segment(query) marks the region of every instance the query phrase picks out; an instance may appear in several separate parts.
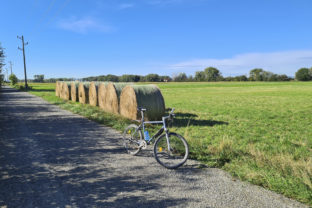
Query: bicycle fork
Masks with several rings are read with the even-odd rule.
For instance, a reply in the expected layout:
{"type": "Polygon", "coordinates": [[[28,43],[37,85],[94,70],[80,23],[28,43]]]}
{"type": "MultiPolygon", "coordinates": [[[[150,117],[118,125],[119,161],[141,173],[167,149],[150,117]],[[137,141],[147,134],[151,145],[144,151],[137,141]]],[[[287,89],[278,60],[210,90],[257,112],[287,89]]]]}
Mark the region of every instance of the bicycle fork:
{"type": "Polygon", "coordinates": [[[162,121],[163,119],[163,127],[166,135],[167,145],[168,150],[169,154],[171,154],[171,150],[169,136],[169,130],[167,129],[165,120],[163,117],[162,121]]]}
{"type": "Polygon", "coordinates": [[[171,154],[171,150],[169,136],[168,131],[166,131],[166,137],[168,150],[169,154],[171,154]]]}

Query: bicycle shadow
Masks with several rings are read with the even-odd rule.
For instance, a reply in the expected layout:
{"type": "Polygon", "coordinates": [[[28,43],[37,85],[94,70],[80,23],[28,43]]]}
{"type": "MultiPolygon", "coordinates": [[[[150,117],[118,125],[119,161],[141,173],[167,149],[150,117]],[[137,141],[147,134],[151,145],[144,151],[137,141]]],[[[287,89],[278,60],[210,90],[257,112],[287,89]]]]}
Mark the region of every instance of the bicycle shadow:
{"type": "MultiPolygon", "coordinates": [[[[211,120],[207,120],[197,119],[199,116],[197,114],[191,113],[187,113],[177,112],[179,113],[175,113],[175,117],[171,123],[170,122],[170,127],[177,127],[196,126],[209,126],[211,127],[217,125],[227,125],[230,123],[223,121],[211,120]]],[[[171,109],[167,107],[166,112],[170,112],[171,109]]]]}
{"type": "Polygon", "coordinates": [[[175,113],[175,116],[178,117],[189,117],[194,118],[198,117],[198,115],[190,113],[175,113]]]}
{"type": "Polygon", "coordinates": [[[171,125],[170,126],[174,127],[178,127],[195,126],[209,126],[211,127],[217,125],[226,125],[230,124],[228,122],[212,120],[203,120],[188,118],[175,118],[171,125]]]}
{"type": "Polygon", "coordinates": [[[209,126],[211,127],[217,125],[228,125],[229,123],[224,121],[210,120],[197,119],[198,115],[189,113],[177,113],[171,124],[172,127],[177,127],[196,126],[209,126]]]}

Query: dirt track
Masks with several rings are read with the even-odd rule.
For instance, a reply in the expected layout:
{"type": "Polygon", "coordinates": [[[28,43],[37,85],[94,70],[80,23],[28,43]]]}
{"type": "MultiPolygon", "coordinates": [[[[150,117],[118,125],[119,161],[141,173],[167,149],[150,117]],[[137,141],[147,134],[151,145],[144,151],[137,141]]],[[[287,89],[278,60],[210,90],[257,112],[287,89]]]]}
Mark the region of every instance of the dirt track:
{"type": "Polygon", "coordinates": [[[188,161],[186,165],[178,170],[168,170],[160,166],[148,151],[136,157],[127,155],[119,143],[121,135],[115,130],[95,123],[50,104],[35,96],[6,87],[1,90],[0,95],[0,206],[15,207],[151,207],[289,207],[307,207],[299,203],[256,186],[234,180],[222,170],[209,168],[199,169],[194,161],[188,161]]]}

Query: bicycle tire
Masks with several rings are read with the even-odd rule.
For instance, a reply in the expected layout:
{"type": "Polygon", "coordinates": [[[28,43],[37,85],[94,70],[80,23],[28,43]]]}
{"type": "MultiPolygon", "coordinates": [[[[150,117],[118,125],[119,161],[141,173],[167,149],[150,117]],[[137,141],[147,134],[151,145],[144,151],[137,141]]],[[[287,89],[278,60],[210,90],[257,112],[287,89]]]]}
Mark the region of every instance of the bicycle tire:
{"type": "Polygon", "coordinates": [[[157,162],[163,166],[169,169],[175,169],[183,165],[186,161],[188,159],[189,151],[188,143],[186,141],[181,135],[174,133],[169,133],[168,136],[169,138],[170,150],[168,150],[167,139],[166,134],[164,134],[158,138],[155,142],[154,147],[154,156],[157,162]]]}
{"type": "Polygon", "coordinates": [[[124,131],[123,134],[123,144],[128,154],[129,153],[131,155],[135,155],[139,153],[141,149],[140,145],[140,141],[142,141],[142,133],[138,126],[134,124],[130,124],[132,125],[127,126],[124,131]]]}

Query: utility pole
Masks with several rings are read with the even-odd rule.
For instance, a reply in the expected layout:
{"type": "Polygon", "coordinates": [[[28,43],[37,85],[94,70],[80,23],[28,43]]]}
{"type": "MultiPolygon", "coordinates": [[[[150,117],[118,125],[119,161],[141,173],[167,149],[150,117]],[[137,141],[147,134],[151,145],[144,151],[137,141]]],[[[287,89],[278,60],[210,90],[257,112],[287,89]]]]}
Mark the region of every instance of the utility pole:
{"type": "Polygon", "coordinates": [[[22,40],[22,48],[18,47],[18,49],[23,51],[23,55],[24,67],[25,83],[25,89],[26,89],[28,88],[27,81],[26,64],[25,57],[25,51],[24,46],[29,44],[27,43],[29,42],[24,43],[24,39],[23,34],[21,37],[17,36],[17,38],[22,40]]]}
{"type": "Polygon", "coordinates": [[[13,72],[12,71],[12,65],[13,65],[11,61],[9,61],[11,72],[11,76],[13,72]]]}
{"type": "Polygon", "coordinates": [[[9,81],[8,70],[8,68],[6,68],[6,72],[7,82],[9,81]]]}

